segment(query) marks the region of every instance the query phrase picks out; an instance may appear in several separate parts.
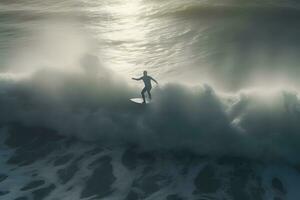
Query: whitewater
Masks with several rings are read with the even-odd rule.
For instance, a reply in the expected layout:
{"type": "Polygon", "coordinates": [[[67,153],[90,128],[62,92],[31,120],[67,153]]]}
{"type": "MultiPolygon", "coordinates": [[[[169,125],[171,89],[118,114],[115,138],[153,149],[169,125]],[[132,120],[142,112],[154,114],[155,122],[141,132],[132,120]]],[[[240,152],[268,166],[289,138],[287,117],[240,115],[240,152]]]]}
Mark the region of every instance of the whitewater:
{"type": "Polygon", "coordinates": [[[26,0],[17,2],[0,1],[0,198],[7,200],[65,200],[88,199],[131,200],[232,199],[237,200],[278,199],[297,200],[299,196],[300,172],[300,124],[299,53],[300,46],[298,22],[299,16],[299,4],[294,1],[253,1],[249,2],[227,1],[202,1],[198,0],[178,1],[112,0],[103,2],[90,0],[82,1],[45,1],[26,0]],[[144,69],[161,83],[152,89],[153,101],[150,105],[139,105],[129,102],[130,98],[139,97],[143,85],[130,79],[140,76],[144,69]]]}

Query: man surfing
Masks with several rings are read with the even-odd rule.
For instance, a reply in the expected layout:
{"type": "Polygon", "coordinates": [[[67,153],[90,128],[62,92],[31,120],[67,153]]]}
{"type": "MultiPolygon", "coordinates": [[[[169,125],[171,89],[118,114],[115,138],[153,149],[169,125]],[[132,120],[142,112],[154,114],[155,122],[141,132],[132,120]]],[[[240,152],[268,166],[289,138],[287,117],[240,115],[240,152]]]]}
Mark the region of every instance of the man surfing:
{"type": "Polygon", "coordinates": [[[143,104],[147,103],[146,102],[145,96],[145,92],[147,92],[150,100],[151,100],[152,96],[151,97],[151,92],[150,92],[152,88],[151,80],[155,82],[157,85],[158,83],[155,79],[150,76],[147,75],[147,71],[144,71],[143,74],[143,76],[139,78],[132,78],[132,79],[137,81],[142,80],[143,80],[145,86],[141,92],[141,93],[143,100],[143,104]]]}

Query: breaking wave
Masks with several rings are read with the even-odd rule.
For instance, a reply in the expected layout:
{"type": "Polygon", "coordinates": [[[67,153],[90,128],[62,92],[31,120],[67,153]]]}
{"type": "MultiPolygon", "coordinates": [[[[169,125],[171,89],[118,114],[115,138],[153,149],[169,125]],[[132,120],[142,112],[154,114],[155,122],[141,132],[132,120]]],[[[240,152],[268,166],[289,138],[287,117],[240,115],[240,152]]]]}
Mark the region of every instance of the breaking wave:
{"type": "Polygon", "coordinates": [[[297,92],[290,90],[279,90],[269,91],[257,90],[241,91],[234,94],[226,94],[216,91],[208,85],[202,85],[194,87],[171,83],[158,87],[153,90],[154,101],[146,106],[133,104],[129,99],[140,94],[139,89],[131,87],[123,80],[110,71],[103,68],[97,73],[90,73],[91,69],[75,74],[64,73],[53,70],[41,70],[29,76],[1,75],[0,86],[0,122],[2,127],[8,127],[16,122],[29,126],[41,126],[52,129],[61,134],[90,141],[97,141],[107,144],[134,144],[150,150],[186,150],[203,155],[212,155],[219,156],[226,155],[275,160],[280,159],[298,162],[300,150],[299,135],[300,102],[297,92]]]}

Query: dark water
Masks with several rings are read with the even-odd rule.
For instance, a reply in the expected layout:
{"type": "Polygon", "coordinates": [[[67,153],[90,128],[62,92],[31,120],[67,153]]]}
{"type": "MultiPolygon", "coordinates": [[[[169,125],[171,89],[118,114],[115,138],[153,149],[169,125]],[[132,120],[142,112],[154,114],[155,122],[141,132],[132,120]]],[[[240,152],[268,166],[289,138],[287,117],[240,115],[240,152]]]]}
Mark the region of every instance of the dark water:
{"type": "Polygon", "coordinates": [[[1,122],[4,126],[12,122],[20,122],[30,125],[37,125],[55,129],[60,133],[90,140],[124,141],[141,145],[151,149],[173,149],[178,147],[211,155],[240,155],[249,157],[279,159],[299,162],[296,155],[299,151],[298,139],[300,106],[297,87],[299,70],[298,63],[299,32],[298,23],[299,15],[297,2],[281,2],[277,1],[259,2],[177,1],[148,1],[144,0],[132,1],[53,1],[44,2],[36,1],[1,2],[0,16],[1,62],[1,122]],[[132,83],[130,77],[140,75],[144,69],[148,69],[149,73],[161,83],[161,87],[154,88],[153,94],[157,101],[146,108],[135,107],[127,99],[139,96],[139,83],[132,83]],[[87,53],[96,55],[100,60],[91,59],[86,65],[81,58],[87,53]],[[183,86],[190,83],[199,87],[183,86]],[[230,95],[223,91],[231,91],[230,95]]]}
{"type": "Polygon", "coordinates": [[[0,199],[76,199],[91,198],[124,199],[256,199],[298,199],[300,138],[299,66],[299,4],[295,1],[235,1],[163,0],[118,0],[100,1],[96,0],[74,1],[48,0],[7,1],[1,0],[0,5],[0,165],[0,199]],[[153,89],[153,102],[146,106],[134,105],[129,99],[140,96],[141,83],[131,81],[131,76],[139,76],[145,68],[161,85],[153,89]],[[99,60],[92,56],[83,57],[88,53],[97,56],[99,60]]]}

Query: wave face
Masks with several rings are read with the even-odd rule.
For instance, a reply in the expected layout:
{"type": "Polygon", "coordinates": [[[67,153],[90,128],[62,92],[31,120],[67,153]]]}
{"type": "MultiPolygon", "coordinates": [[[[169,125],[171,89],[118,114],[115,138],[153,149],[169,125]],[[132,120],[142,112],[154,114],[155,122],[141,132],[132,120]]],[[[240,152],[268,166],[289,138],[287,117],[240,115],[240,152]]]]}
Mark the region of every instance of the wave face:
{"type": "Polygon", "coordinates": [[[4,127],[14,123],[19,123],[29,126],[40,126],[51,129],[63,135],[75,136],[84,140],[93,141],[97,140],[103,143],[116,144],[134,144],[149,150],[172,150],[176,151],[185,150],[204,155],[222,156],[231,155],[258,159],[279,160],[298,162],[299,144],[299,100],[296,92],[288,91],[246,91],[236,94],[219,94],[207,85],[195,87],[191,87],[175,84],[169,84],[153,90],[154,101],[146,106],[136,105],[128,100],[136,94],[137,88],[130,87],[124,82],[109,72],[101,78],[92,74],[77,74],[76,76],[53,71],[41,71],[23,79],[5,78],[1,81],[1,107],[0,122],[4,127]]]}

